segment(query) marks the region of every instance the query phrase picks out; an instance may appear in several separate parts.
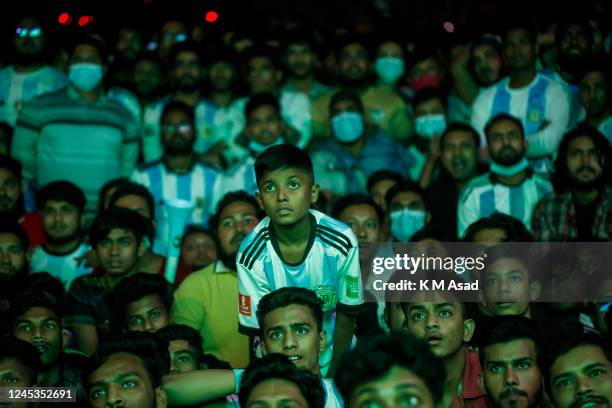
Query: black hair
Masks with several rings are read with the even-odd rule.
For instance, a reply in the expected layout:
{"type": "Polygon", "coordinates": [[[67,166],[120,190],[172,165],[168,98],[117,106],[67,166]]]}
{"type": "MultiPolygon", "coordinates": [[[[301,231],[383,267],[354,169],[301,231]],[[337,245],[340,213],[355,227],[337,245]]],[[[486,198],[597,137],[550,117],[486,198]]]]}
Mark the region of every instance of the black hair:
{"type": "Polygon", "coordinates": [[[252,59],[257,58],[266,58],[270,60],[275,69],[279,69],[279,51],[275,48],[268,45],[260,44],[256,44],[244,50],[244,51],[241,55],[242,64],[246,69],[248,64],[252,59]]]}
{"type": "Polygon", "coordinates": [[[126,310],[129,304],[150,295],[156,295],[167,310],[167,313],[171,313],[173,301],[173,289],[163,276],[147,273],[137,273],[121,280],[113,290],[110,296],[109,304],[111,305],[112,313],[112,323],[114,331],[121,331],[125,326],[126,310]]]}
{"type": "Polygon", "coordinates": [[[426,239],[432,239],[441,242],[451,242],[452,240],[447,231],[439,225],[431,224],[433,225],[427,225],[413,234],[409,241],[410,242],[418,242],[422,241],[426,239]]]}
{"type": "Polygon", "coordinates": [[[356,205],[368,205],[372,207],[375,211],[378,217],[379,224],[382,225],[385,220],[385,213],[383,209],[374,202],[372,198],[364,194],[358,193],[352,193],[354,194],[349,194],[342,197],[337,200],[332,210],[331,215],[334,218],[338,219],[343,211],[349,207],[356,205]]]}
{"type": "Polygon", "coordinates": [[[598,72],[602,74],[610,87],[611,74],[612,66],[610,62],[609,58],[599,57],[592,57],[581,63],[581,67],[579,75],[579,79],[582,80],[586,74],[593,72],[598,72]]]}
{"type": "Polygon", "coordinates": [[[252,361],[245,371],[240,382],[239,401],[241,406],[247,406],[247,402],[252,392],[261,383],[273,379],[277,379],[290,382],[297,386],[308,407],[313,408],[323,408],[325,405],[325,392],[322,382],[318,376],[306,370],[299,368],[289,360],[287,356],[273,353],[252,361]]]}
{"type": "Polygon", "coordinates": [[[551,381],[551,373],[550,371],[552,366],[558,358],[581,346],[589,345],[597,347],[602,350],[608,361],[612,363],[612,352],[606,343],[604,338],[597,334],[591,333],[587,334],[576,332],[566,333],[556,341],[547,344],[539,356],[538,363],[543,375],[545,388],[549,395],[553,395],[551,381]]]}
{"type": "Polygon", "coordinates": [[[294,28],[286,32],[283,39],[283,47],[286,53],[287,48],[292,45],[297,44],[304,44],[308,45],[311,50],[314,54],[318,54],[319,48],[319,43],[316,38],[312,31],[302,28],[294,28]]]}
{"type": "Polygon", "coordinates": [[[489,120],[486,124],[484,130],[486,136],[488,141],[488,135],[492,127],[496,124],[501,121],[509,121],[513,123],[519,127],[521,135],[523,138],[525,137],[523,124],[519,119],[507,113],[502,112],[496,115],[489,120]]]}
{"type": "Polygon", "coordinates": [[[553,182],[556,191],[560,193],[566,190],[570,185],[567,164],[567,156],[571,142],[582,137],[588,137],[593,143],[600,154],[599,163],[602,167],[602,180],[612,180],[611,163],[610,142],[600,131],[585,122],[579,124],[563,136],[558,149],[558,153],[554,163],[553,182]]]}
{"type": "Polygon", "coordinates": [[[495,212],[488,217],[482,218],[468,226],[463,239],[464,242],[473,242],[477,233],[486,229],[500,229],[506,232],[506,240],[503,242],[533,242],[533,237],[524,224],[516,218],[506,214],[498,212],[495,212]]]}
{"type": "Polygon", "coordinates": [[[264,327],[265,317],[271,312],[279,308],[286,307],[292,305],[300,305],[308,307],[317,325],[317,331],[320,332],[323,330],[323,301],[310,289],[295,287],[284,287],[276,290],[265,295],[258,304],[256,315],[260,329],[263,333],[264,327]]]}
{"type": "Polygon", "coordinates": [[[136,356],[140,358],[150,378],[153,388],[161,386],[162,377],[169,372],[170,364],[170,360],[168,350],[168,344],[152,333],[132,332],[122,334],[121,337],[111,339],[101,344],[96,352],[89,359],[82,372],[82,378],[83,384],[88,391],[89,389],[89,376],[109,359],[113,355],[119,353],[128,353],[136,356]]]}
{"type": "Polygon", "coordinates": [[[12,234],[16,236],[19,240],[22,246],[24,253],[28,250],[30,244],[30,240],[28,234],[20,224],[15,220],[10,218],[4,217],[0,217],[0,234],[12,234]]]}
{"type": "Polygon", "coordinates": [[[520,339],[527,339],[532,340],[535,346],[536,356],[539,355],[539,349],[541,341],[537,328],[533,320],[522,316],[499,316],[491,317],[486,323],[484,328],[481,332],[479,346],[480,361],[484,367],[485,363],[485,348],[491,345],[501,343],[505,343],[520,339]]]}
{"type": "Polygon", "coordinates": [[[107,65],[109,62],[109,53],[107,45],[96,35],[92,33],[83,33],[77,36],[72,42],[68,51],[69,57],[72,57],[77,47],[83,45],[87,45],[96,48],[102,61],[102,65],[107,65]]]}
{"type": "Polygon", "coordinates": [[[265,173],[288,168],[298,169],[303,172],[314,182],[314,172],[311,159],[307,152],[295,146],[287,144],[283,144],[273,146],[267,149],[258,156],[254,165],[257,183],[259,184],[265,173]]]}
{"type": "Polygon", "coordinates": [[[209,227],[213,237],[217,240],[218,232],[218,228],[221,221],[220,217],[226,207],[237,202],[241,202],[252,205],[254,209],[258,219],[262,219],[262,211],[255,197],[243,190],[239,190],[230,192],[224,195],[218,203],[216,209],[216,211],[209,220],[209,227]]]}
{"type": "MultiPolygon", "coordinates": [[[[196,234],[203,234],[207,235],[211,237],[212,237],[214,241],[214,235],[211,230],[207,228],[200,224],[189,224],[184,230],[182,237],[181,244],[183,244],[188,236],[196,234]]],[[[215,244],[217,244],[216,242],[215,240],[215,244]]]]}
{"type": "Polygon", "coordinates": [[[441,136],[440,143],[440,147],[444,146],[444,142],[446,138],[450,133],[455,132],[465,132],[470,134],[475,144],[476,148],[480,147],[481,140],[479,135],[477,131],[470,125],[465,123],[457,122],[450,122],[447,126],[441,136]]]}
{"type": "Polygon", "coordinates": [[[425,204],[425,196],[423,188],[417,183],[412,181],[404,181],[393,186],[386,192],[385,198],[385,203],[389,209],[391,202],[398,194],[406,192],[412,192],[420,196],[425,204]]]}
{"type": "Polygon", "coordinates": [[[532,44],[537,44],[537,29],[535,25],[532,21],[526,19],[519,16],[508,16],[508,18],[503,22],[502,27],[501,34],[504,45],[506,40],[506,36],[509,31],[520,29],[527,31],[530,37],[532,44]]]}
{"type": "Polygon", "coordinates": [[[249,121],[251,116],[254,111],[264,106],[270,106],[276,113],[278,118],[281,119],[280,107],[279,102],[277,97],[270,93],[257,93],[249,98],[248,102],[245,106],[245,118],[249,121]]]}
{"type": "Polygon", "coordinates": [[[14,175],[21,183],[22,177],[22,166],[20,162],[16,160],[9,156],[0,156],[0,169],[4,169],[14,174],[14,175]]]}
{"type": "Polygon", "coordinates": [[[140,184],[132,182],[127,182],[120,185],[111,197],[110,203],[110,207],[113,207],[118,200],[126,196],[133,195],[140,197],[144,199],[146,203],[152,218],[156,217],[155,216],[155,201],[153,196],[149,190],[144,186],[140,184]]]}
{"type": "Polygon", "coordinates": [[[180,111],[184,113],[188,116],[191,125],[193,125],[195,120],[194,109],[188,105],[180,101],[174,100],[166,103],[163,108],[160,118],[160,123],[163,122],[167,115],[171,112],[176,111],[180,111]]]}
{"type": "Polygon", "coordinates": [[[23,284],[21,288],[21,292],[44,292],[56,306],[61,313],[64,310],[66,298],[66,290],[61,280],[53,276],[47,272],[35,272],[33,273],[28,273],[23,279],[23,284]]]}
{"type": "Polygon", "coordinates": [[[432,353],[427,345],[410,334],[398,331],[383,335],[378,335],[363,339],[353,350],[349,351],[343,355],[339,366],[335,373],[334,382],[346,403],[350,404],[352,394],[360,386],[368,382],[376,380],[386,375],[395,365],[412,372],[423,381],[431,393],[435,406],[442,398],[443,381],[439,380],[445,378],[445,370],[440,360],[432,353]]]}
{"type": "Polygon", "coordinates": [[[404,181],[404,179],[402,175],[396,172],[389,170],[378,170],[370,175],[367,182],[367,190],[370,191],[373,187],[377,183],[384,180],[389,180],[397,182],[395,183],[400,183],[404,181]]]}
{"type": "Polygon", "coordinates": [[[172,68],[176,62],[177,55],[183,52],[190,52],[196,55],[201,65],[202,63],[201,50],[197,46],[197,45],[189,41],[185,41],[181,42],[178,42],[173,45],[170,50],[168,56],[168,60],[172,68]]]}
{"type": "Polygon", "coordinates": [[[354,103],[357,107],[359,112],[362,114],[364,113],[364,106],[360,96],[354,92],[347,90],[342,90],[335,92],[332,96],[330,100],[329,106],[329,110],[330,114],[334,106],[338,103],[344,101],[350,101],[354,103]]]}
{"type": "Polygon", "coordinates": [[[446,111],[447,107],[447,97],[445,92],[441,88],[437,87],[426,87],[416,92],[415,96],[413,97],[412,102],[413,109],[416,109],[417,106],[421,104],[429,101],[433,99],[439,99],[443,106],[446,111]]]}
{"type": "Polygon", "coordinates": [[[0,362],[1,362],[7,359],[17,359],[25,368],[28,373],[30,382],[29,382],[28,386],[34,386],[37,382],[37,377],[38,373],[41,369],[42,365],[40,354],[34,346],[26,341],[18,339],[12,336],[0,336],[0,362]]]}
{"type": "Polygon", "coordinates": [[[54,301],[54,300],[47,292],[40,290],[36,292],[24,292],[19,294],[11,299],[9,313],[9,323],[13,325],[18,317],[26,313],[31,309],[35,307],[45,308],[51,311],[56,315],[58,322],[61,326],[61,320],[63,316],[63,312],[62,305],[54,301]]]}
{"type": "Polygon", "coordinates": [[[564,34],[571,25],[576,25],[580,27],[586,34],[588,38],[589,43],[592,44],[594,38],[593,29],[588,20],[584,18],[579,15],[572,15],[567,16],[563,19],[557,23],[555,31],[555,41],[558,46],[564,34]]]}
{"type": "Polygon", "coordinates": [[[362,46],[366,51],[368,55],[368,59],[372,59],[372,45],[367,37],[363,35],[355,33],[347,33],[349,34],[344,34],[338,37],[334,48],[335,50],[334,54],[335,54],[338,61],[341,57],[341,55],[346,47],[353,44],[358,44],[362,46]]]}
{"type": "Polygon", "coordinates": [[[441,62],[440,55],[436,47],[429,44],[419,44],[414,51],[407,56],[407,70],[410,71],[418,64],[428,59],[433,59],[441,67],[441,62]]]}
{"type": "Polygon", "coordinates": [[[38,191],[36,195],[36,203],[38,208],[42,210],[47,202],[51,200],[58,201],[64,201],[78,208],[79,212],[83,212],[86,202],[86,198],[84,192],[75,184],[69,181],[56,181],[47,184],[38,191]]]}
{"type": "Polygon", "coordinates": [[[159,330],[155,333],[159,338],[169,343],[176,340],[184,340],[197,351],[197,358],[200,363],[203,357],[203,343],[202,338],[198,331],[191,327],[183,324],[171,324],[159,330]]]}
{"type": "Polygon", "coordinates": [[[482,270],[481,275],[483,279],[486,277],[489,271],[496,262],[505,259],[511,259],[519,261],[525,268],[531,282],[538,280],[538,268],[534,267],[538,264],[535,259],[535,254],[531,252],[530,244],[518,243],[498,243],[487,248],[483,256],[486,258],[485,268],[482,270]]]}
{"type": "MultiPolygon", "coordinates": [[[[404,301],[401,302],[401,307],[408,320],[409,318],[408,313],[409,307],[412,302],[413,297],[419,293],[428,292],[435,292],[448,302],[451,303],[455,302],[459,304],[461,309],[463,321],[467,320],[472,318],[465,303],[461,300],[466,296],[458,289],[449,289],[445,290],[417,290],[410,293],[406,297],[403,293],[400,299],[404,301]]],[[[436,281],[449,283],[454,282],[461,284],[466,283],[462,275],[449,270],[435,269],[428,270],[420,271],[418,272],[422,279],[427,279],[431,281],[436,281]]],[[[395,301],[397,295],[392,294],[388,301],[395,301]]],[[[434,302],[434,297],[426,298],[425,302],[434,302]]],[[[399,273],[400,277],[403,273],[399,273]]]]}
{"type": "Polygon", "coordinates": [[[94,220],[89,233],[90,243],[94,249],[102,240],[106,239],[112,229],[122,229],[131,231],[134,235],[139,245],[145,237],[152,241],[153,233],[153,228],[151,222],[136,212],[125,208],[111,207],[103,213],[97,216],[94,220]]]}
{"type": "MultiPolygon", "coordinates": [[[[117,189],[126,184],[130,183],[129,179],[124,177],[120,177],[111,180],[104,184],[100,190],[99,195],[99,199],[98,204],[99,202],[98,214],[102,213],[105,210],[104,205],[104,199],[108,192],[113,189],[117,189]]],[[[110,200],[109,203],[110,206],[110,200]]]]}

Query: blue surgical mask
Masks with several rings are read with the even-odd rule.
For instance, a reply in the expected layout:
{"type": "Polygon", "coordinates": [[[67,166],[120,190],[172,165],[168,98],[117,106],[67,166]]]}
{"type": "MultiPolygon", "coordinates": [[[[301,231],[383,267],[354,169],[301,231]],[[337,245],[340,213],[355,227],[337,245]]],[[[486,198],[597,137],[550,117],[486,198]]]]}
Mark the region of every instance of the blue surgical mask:
{"type": "Polygon", "coordinates": [[[445,115],[441,114],[431,114],[417,117],[416,116],[415,123],[415,130],[418,136],[429,139],[434,137],[439,136],[443,133],[446,128],[446,119],[445,115]]]}
{"type": "Polygon", "coordinates": [[[384,83],[389,84],[394,84],[397,80],[401,78],[404,73],[404,62],[401,58],[391,57],[380,57],[376,59],[374,67],[376,72],[378,76],[384,83]]]}
{"type": "Polygon", "coordinates": [[[69,71],[69,79],[73,85],[81,91],[88,92],[96,88],[101,82],[103,75],[103,68],[101,64],[89,63],[75,63],[70,66],[69,71]]]}
{"type": "Polygon", "coordinates": [[[519,162],[513,165],[509,166],[505,166],[497,163],[491,160],[490,165],[490,171],[495,174],[502,176],[511,176],[515,175],[529,167],[529,162],[524,156],[519,162]]]}
{"type": "Polygon", "coordinates": [[[258,155],[267,149],[273,146],[282,144],[286,143],[282,137],[278,137],[275,141],[267,145],[262,144],[253,140],[250,141],[248,145],[248,149],[257,155],[258,155]]]}
{"type": "Polygon", "coordinates": [[[356,112],[344,111],[332,117],[331,124],[334,136],[340,143],[352,143],[357,141],[362,135],[364,131],[364,124],[362,115],[356,112]]]}
{"type": "Polygon", "coordinates": [[[426,212],[421,210],[412,210],[405,208],[404,209],[391,212],[390,216],[391,222],[391,232],[393,237],[400,242],[408,242],[413,235],[419,230],[424,227],[426,218],[426,212]]]}

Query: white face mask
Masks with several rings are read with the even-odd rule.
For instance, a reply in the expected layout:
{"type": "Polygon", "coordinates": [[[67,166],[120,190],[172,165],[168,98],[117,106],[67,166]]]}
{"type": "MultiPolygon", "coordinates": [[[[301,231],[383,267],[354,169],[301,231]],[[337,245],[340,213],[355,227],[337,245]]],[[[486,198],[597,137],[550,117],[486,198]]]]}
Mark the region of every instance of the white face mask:
{"type": "Polygon", "coordinates": [[[74,63],[69,68],[69,79],[72,84],[81,91],[88,92],[96,88],[101,82],[103,75],[103,68],[101,64],[91,63],[74,63]]]}
{"type": "Polygon", "coordinates": [[[408,242],[413,235],[419,230],[424,227],[426,218],[426,212],[421,210],[412,210],[405,208],[391,212],[390,216],[391,220],[391,232],[393,237],[400,242],[408,242]]]}

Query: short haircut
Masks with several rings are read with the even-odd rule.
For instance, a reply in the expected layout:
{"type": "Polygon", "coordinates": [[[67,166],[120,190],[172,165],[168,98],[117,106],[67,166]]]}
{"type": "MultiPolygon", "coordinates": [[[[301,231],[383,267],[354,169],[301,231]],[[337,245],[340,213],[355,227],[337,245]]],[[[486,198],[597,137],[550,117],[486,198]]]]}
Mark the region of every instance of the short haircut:
{"type": "Polygon", "coordinates": [[[387,192],[385,196],[385,201],[388,208],[392,201],[397,195],[401,193],[412,192],[420,196],[425,204],[425,196],[423,188],[418,184],[412,181],[403,181],[403,182],[396,184],[390,188],[387,192]]]}
{"type": "Polygon", "coordinates": [[[350,101],[354,103],[357,107],[360,113],[363,114],[364,112],[364,108],[363,103],[360,96],[356,93],[349,90],[341,90],[334,93],[331,98],[329,105],[329,111],[331,115],[332,108],[338,103],[344,101],[350,101]]]}
{"type": "Polygon", "coordinates": [[[554,163],[553,184],[557,192],[563,192],[570,186],[567,165],[567,156],[571,142],[578,138],[585,137],[590,138],[600,155],[600,164],[602,167],[602,180],[608,180],[612,179],[612,174],[610,161],[612,156],[611,155],[610,143],[606,137],[598,130],[590,125],[583,122],[578,125],[564,135],[560,143],[557,156],[554,163]]]}
{"type": "Polygon", "coordinates": [[[581,63],[581,67],[579,75],[579,79],[582,80],[586,74],[593,72],[597,72],[601,74],[605,79],[608,83],[609,88],[610,85],[612,65],[609,59],[601,57],[592,57],[581,63]]]}
{"type": "Polygon", "coordinates": [[[221,215],[225,208],[234,203],[241,202],[252,205],[259,219],[261,216],[261,209],[254,196],[242,190],[230,192],[224,195],[218,203],[217,206],[216,211],[209,220],[209,226],[212,233],[213,237],[217,238],[217,232],[221,219],[221,215]]]}
{"type": "Polygon", "coordinates": [[[480,141],[481,143],[480,137],[478,133],[471,125],[459,122],[450,122],[447,126],[444,132],[442,133],[440,141],[440,147],[444,146],[444,142],[450,133],[457,132],[465,132],[470,134],[475,144],[476,148],[480,148],[480,141]]]}
{"type": "Polygon", "coordinates": [[[385,219],[385,213],[383,209],[374,202],[372,198],[364,194],[358,193],[352,193],[354,194],[349,194],[342,197],[337,200],[332,210],[331,214],[333,218],[339,219],[341,213],[349,207],[356,205],[368,205],[372,207],[375,211],[378,217],[379,224],[383,224],[385,219]]]}
{"type": "Polygon", "coordinates": [[[410,242],[419,242],[428,239],[432,239],[441,242],[451,242],[452,238],[445,229],[438,225],[432,224],[434,225],[427,225],[413,234],[409,241],[410,242]]]}
{"type": "Polygon", "coordinates": [[[568,15],[563,19],[557,23],[555,31],[555,41],[558,46],[561,40],[563,35],[567,30],[570,26],[575,25],[579,27],[586,32],[588,38],[588,42],[592,44],[594,37],[593,29],[591,25],[587,19],[580,16],[580,13],[576,14],[577,15],[572,14],[568,15]]]}
{"type": "Polygon", "coordinates": [[[250,117],[254,111],[264,106],[269,106],[274,110],[277,115],[279,119],[281,118],[279,102],[277,97],[270,93],[258,93],[250,97],[245,107],[245,116],[248,122],[250,121],[250,117]]]}
{"type": "Polygon", "coordinates": [[[20,182],[22,179],[22,166],[20,162],[8,156],[0,156],[0,169],[4,169],[14,174],[14,175],[20,182]]]}
{"type": "Polygon", "coordinates": [[[53,276],[47,272],[36,272],[32,273],[28,273],[22,280],[21,292],[43,292],[55,303],[57,308],[62,312],[64,310],[66,298],[66,290],[61,280],[53,276]]]}
{"type": "Polygon", "coordinates": [[[509,31],[521,29],[527,31],[533,44],[537,44],[537,29],[533,21],[528,20],[523,17],[517,16],[509,16],[503,24],[501,34],[505,46],[506,36],[509,31]]]}
{"type": "Polygon", "coordinates": [[[338,59],[342,56],[341,55],[346,47],[353,44],[358,44],[362,46],[366,51],[368,55],[368,59],[371,59],[373,54],[372,49],[373,49],[372,45],[367,37],[363,35],[352,32],[347,34],[341,35],[337,40],[335,47],[335,54],[338,59]]]}
{"type": "Polygon", "coordinates": [[[82,378],[84,387],[89,391],[89,376],[109,359],[113,355],[119,353],[128,353],[137,356],[142,360],[144,367],[149,375],[153,388],[159,387],[163,376],[169,373],[170,365],[170,361],[167,343],[160,339],[153,333],[130,332],[121,335],[121,337],[111,339],[101,344],[96,352],[89,359],[82,372],[82,378]]]}
{"type": "Polygon", "coordinates": [[[195,118],[194,113],[194,109],[188,105],[183,102],[174,100],[175,101],[170,101],[165,104],[164,105],[160,119],[160,123],[164,121],[164,120],[169,113],[175,111],[180,111],[184,113],[188,116],[190,122],[193,126],[195,118]]]}
{"type": "Polygon", "coordinates": [[[43,291],[40,290],[36,292],[23,292],[11,299],[9,313],[9,322],[12,326],[18,317],[26,313],[31,309],[35,307],[45,308],[53,312],[56,316],[60,325],[63,314],[62,305],[55,301],[50,295],[43,291]]]}
{"type": "Polygon", "coordinates": [[[266,173],[289,168],[297,169],[303,172],[314,182],[314,172],[312,162],[310,156],[303,150],[295,146],[287,144],[282,144],[270,147],[258,156],[254,165],[257,183],[259,184],[266,173]]]}
{"type": "Polygon", "coordinates": [[[134,235],[139,245],[145,237],[151,240],[153,235],[153,231],[152,224],[146,218],[134,211],[124,208],[112,207],[94,219],[89,235],[91,245],[95,248],[102,240],[106,239],[112,229],[122,229],[131,231],[134,235]]]}
{"type": "Polygon", "coordinates": [[[201,52],[197,45],[192,42],[188,41],[184,41],[182,42],[178,42],[174,44],[170,50],[168,60],[172,68],[176,62],[176,59],[179,54],[183,52],[190,52],[196,55],[201,65],[202,62],[201,52]]]}
{"type": "Polygon", "coordinates": [[[0,336],[0,362],[9,359],[15,359],[21,363],[25,367],[29,376],[30,383],[27,385],[31,386],[37,384],[37,377],[38,373],[41,369],[42,365],[40,354],[34,346],[26,341],[18,339],[12,336],[0,336]]]}
{"type": "Polygon", "coordinates": [[[549,395],[552,395],[551,388],[551,373],[550,371],[552,366],[558,358],[581,346],[589,345],[599,347],[604,353],[609,362],[612,362],[612,352],[609,347],[604,338],[599,335],[592,333],[588,334],[574,332],[567,333],[557,341],[547,344],[543,351],[539,356],[538,363],[543,375],[545,388],[549,395]]]}
{"type": "Polygon", "coordinates": [[[126,196],[133,195],[143,198],[148,208],[152,218],[156,217],[155,216],[155,201],[153,196],[149,190],[144,186],[140,184],[132,182],[128,182],[121,185],[113,194],[110,201],[110,207],[114,206],[117,201],[121,198],[126,196]]]}
{"type": "Polygon", "coordinates": [[[533,320],[522,316],[497,316],[489,318],[485,326],[485,330],[481,331],[479,347],[480,361],[484,366],[485,360],[485,348],[494,344],[505,343],[520,339],[528,339],[533,341],[535,346],[536,356],[539,354],[539,349],[541,342],[536,326],[533,320]]]}
{"type": "Polygon", "coordinates": [[[388,180],[393,181],[397,183],[400,183],[404,181],[404,179],[402,175],[396,172],[389,170],[378,170],[370,175],[367,182],[367,190],[370,191],[373,187],[377,183],[384,180],[388,180]]]}
{"type": "Polygon", "coordinates": [[[28,234],[19,223],[13,219],[6,217],[0,217],[0,234],[12,234],[16,236],[19,240],[23,248],[24,252],[28,250],[30,244],[30,240],[28,234]]]}
{"type": "Polygon", "coordinates": [[[242,65],[246,68],[248,64],[252,59],[259,58],[266,58],[270,60],[275,69],[279,69],[279,53],[277,49],[273,47],[266,45],[256,44],[246,49],[241,55],[242,65]]]}
{"type": "Polygon", "coordinates": [[[538,269],[534,260],[535,254],[531,253],[529,246],[521,243],[498,243],[487,248],[483,256],[486,258],[485,268],[482,270],[481,275],[483,279],[485,278],[492,267],[494,263],[503,259],[511,259],[519,261],[525,268],[531,282],[538,280],[537,275],[538,269]]]}
{"type": "MultiPolygon", "coordinates": [[[[126,184],[131,183],[129,179],[124,177],[120,177],[111,180],[104,184],[100,190],[98,198],[99,200],[98,213],[102,213],[105,210],[104,205],[105,197],[107,196],[108,192],[114,189],[117,189],[126,184]]],[[[110,200],[109,203],[110,206],[110,200]]]]}
{"type": "Polygon", "coordinates": [[[434,356],[427,345],[408,333],[402,332],[391,332],[390,334],[378,335],[363,339],[354,349],[344,354],[334,377],[335,383],[343,398],[348,404],[354,391],[360,386],[367,382],[374,381],[384,376],[395,366],[409,370],[422,380],[432,394],[434,406],[440,401],[442,396],[443,383],[442,379],[446,377],[444,368],[440,360],[434,356]]]}
{"type": "MultiPolygon", "coordinates": [[[[457,289],[437,290],[419,290],[421,289],[411,292],[406,296],[402,295],[402,298],[406,298],[406,301],[401,302],[402,309],[406,315],[406,319],[408,319],[408,311],[414,295],[425,292],[433,292],[439,294],[443,299],[449,303],[459,303],[464,321],[472,318],[468,311],[466,304],[461,300],[465,297],[464,293],[457,289]]],[[[463,284],[465,281],[462,276],[451,271],[441,270],[418,271],[427,279],[433,281],[440,281],[449,282],[454,281],[463,284]]],[[[431,301],[429,298],[423,301],[426,303],[433,303],[434,300],[432,296],[431,301]]]]}
{"type": "Polygon", "coordinates": [[[325,405],[325,391],[321,379],[316,375],[306,370],[299,368],[289,360],[287,356],[273,353],[252,361],[244,372],[240,383],[239,400],[241,406],[245,407],[250,396],[257,385],[266,381],[273,379],[287,381],[294,384],[299,390],[310,408],[323,408],[325,405]]]}
{"type": "Polygon", "coordinates": [[[202,225],[198,224],[189,224],[185,229],[182,237],[181,244],[185,243],[186,238],[190,236],[191,235],[200,234],[204,234],[209,236],[214,239],[214,234],[207,228],[202,225]]]}
{"type": "Polygon", "coordinates": [[[159,330],[155,334],[161,339],[169,343],[172,341],[183,340],[196,350],[198,354],[197,357],[200,362],[203,357],[203,341],[198,331],[191,327],[183,324],[171,324],[159,330]]]}
{"type": "Polygon", "coordinates": [[[311,30],[306,29],[302,27],[298,27],[287,31],[284,36],[282,41],[285,52],[289,46],[297,44],[304,44],[308,46],[314,54],[318,54],[319,43],[311,30]]]}
{"type": "Polygon", "coordinates": [[[524,128],[522,122],[517,118],[507,113],[499,113],[490,119],[485,125],[484,132],[488,141],[488,136],[490,132],[491,128],[499,122],[504,121],[509,121],[514,124],[518,126],[521,134],[523,138],[525,137],[524,128]]]}
{"type": "Polygon", "coordinates": [[[109,304],[111,305],[114,329],[119,331],[124,327],[127,307],[131,303],[139,300],[146,296],[152,295],[156,295],[170,314],[173,302],[173,291],[172,287],[163,276],[147,273],[137,273],[121,280],[113,290],[111,294],[109,304]]]}
{"type": "Polygon", "coordinates": [[[522,222],[516,218],[509,215],[498,212],[495,212],[488,217],[482,218],[468,226],[463,239],[464,242],[474,242],[476,234],[485,229],[500,229],[506,232],[507,239],[503,242],[533,242],[533,236],[522,222]]]}
{"type": "Polygon", "coordinates": [[[109,52],[107,47],[97,35],[92,33],[82,33],[84,34],[77,35],[71,43],[69,50],[69,58],[71,58],[75,52],[76,48],[82,45],[87,45],[96,48],[102,61],[103,66],[109,64],[109,52]]]}
{"type": "Polygon", "coordinates": [[[441,88],[437,87],[426,87],[416,92],[415,96],[412,100],[412,105],[414,110],[419,105],[434,99],[439,99],[446,111],[447,108],[447,96],[441,88]]]}
{"type": "Polygon", "coordinates": [[[256,313],[260,330],[263,334],[265,318],[269,313],[277,309],[293,305],[298,305],[305,306],[310,310],[317,325],[317,331],[320,332],[323,330],[323,301],[310,289],[295,287],[284,287],[276,290],[264,296],[259,302],[256,313]]]}
{"type": "Polygon", "coordinates": [[[86,198],[82,189],[81,189],[73,183],[68,181],[56,181],[47,184],[38,191],[36,195],[36,199],[37,207],[42,210],[47,202],[51,200],[58,201],[64,201],[78,208],[79,212],[83,212],[86,202],[86,198]]]}

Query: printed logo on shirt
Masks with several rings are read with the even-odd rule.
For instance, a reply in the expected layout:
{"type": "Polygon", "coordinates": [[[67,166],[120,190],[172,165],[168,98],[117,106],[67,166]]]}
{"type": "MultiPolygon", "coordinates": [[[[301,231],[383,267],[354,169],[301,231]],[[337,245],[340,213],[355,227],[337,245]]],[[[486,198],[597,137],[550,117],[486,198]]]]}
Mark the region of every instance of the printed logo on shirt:
{"type": "Polygon", "coordinates": [[[360,290],[358,277],[355,277],[347,276],[346,279],[346,295],[348,298],[355,299],[359,299],[359,290],[360,290]]]}
{"type": "Polygon", "coordinates": [[[316,294],[323,302],[323,312],[332,311],[336,309],[337,298],[335,288],[331,285],[319,285],[313,290],[316,294]]]}
{"type": "Polygon", "coordinates": [[[541,120],[541,115],[540,110],[536,109],[529,111],[528,116],[528,120],[531,122],[535,123],[539,123],[541,120]]]}
{"type": "Polygon", "coordinates": [[[245,316],[250,316],[252,315],[251,308],[251,301],[250,296],[241,294],[239,294],[239,313],[245,316]]]}

